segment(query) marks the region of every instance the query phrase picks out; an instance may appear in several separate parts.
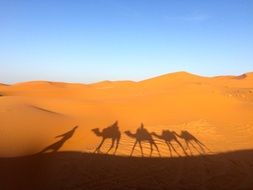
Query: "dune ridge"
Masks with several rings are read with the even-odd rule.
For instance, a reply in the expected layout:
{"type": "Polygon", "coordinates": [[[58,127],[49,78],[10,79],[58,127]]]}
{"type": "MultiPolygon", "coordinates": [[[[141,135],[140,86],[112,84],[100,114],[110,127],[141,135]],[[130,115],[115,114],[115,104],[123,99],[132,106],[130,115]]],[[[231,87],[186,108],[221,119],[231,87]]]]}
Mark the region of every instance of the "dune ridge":
{"type": "Polygon", "coordinates": [[[79,83],[59,82],[45,81],[41,80],[39,81],[19,82],[21,83],[8,84],[0,83],[0,86],[13,86],[32,85],[47,85],[45,84],[58,85],[70,84],[81,85],[89,85],[93,86],[100,85],[107,85],[115,83],[116,84],[131,84],[140,83],[153,80],[156,79],[163,80],[170,79],[175,79],[179,78],[180,80],[189,79],[199,78],[200,79],[215,79],[219,78],[236,79],[244,79],[248,77],[252,78],[253,76],[253,72],[247,72],[240,75],[231,75],[211,76],[205,76],[189,73],[191,72],[182,71],[178,71],[180,72],[176,72],[164,74],[159,76],[155,76],[150,78],[138,81],[124,80],[117,81],[106,80],[93,83],[85,84],[87,83],[79,83]]]}

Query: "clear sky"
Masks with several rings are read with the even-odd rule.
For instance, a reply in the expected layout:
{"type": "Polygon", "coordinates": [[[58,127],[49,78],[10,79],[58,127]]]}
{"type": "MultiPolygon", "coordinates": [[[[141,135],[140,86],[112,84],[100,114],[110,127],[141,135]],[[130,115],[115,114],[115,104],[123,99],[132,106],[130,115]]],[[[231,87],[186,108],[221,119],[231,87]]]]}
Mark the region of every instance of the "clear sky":
{"type": "Polygon", "coordinates": [[[0,0],[0,82],[7,83],[35,80],[43,80],[77,82],[93,82],[103,80],[119,80],[124,79],[139,80],[166,73],[185,70],[193,73],[203,75],[238,74],[253,70],[253,0],[64,0],[0,0]]]}

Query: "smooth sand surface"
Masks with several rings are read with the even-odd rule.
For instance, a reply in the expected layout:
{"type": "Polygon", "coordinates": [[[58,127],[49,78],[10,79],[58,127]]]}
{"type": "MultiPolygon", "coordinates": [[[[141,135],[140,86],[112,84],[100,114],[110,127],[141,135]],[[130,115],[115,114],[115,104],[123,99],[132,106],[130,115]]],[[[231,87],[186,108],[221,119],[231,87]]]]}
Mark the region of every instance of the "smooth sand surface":
{"type": "MultiPolygon", "coordinates": [[[[179,135],[182,130],[186,130],[207,146],[206,154],[211,154],[223,152],[253,148],[253,73],[248,73],[238,76],[203,77],[184,72],[179,72],[161,76],[138,82],[124,81],[106,81],[93,84],[79,84],[39,81],[28,82],[9,85],[0,84],[0,157],[9,157],[33,154],[39,152],[44,148],[58,141],[55,137],[69,131],[75,126],[79,126],[72,136],[61,144],[60,151],[70,151],[93,152],[102,139],[94,134],[90,129],[97,128],[103,129],[118,120],[122,135],[117,155],[129,155],[135,140],[127,136],[122,132],[129,130],[134,133],[142,121],[148,131],[160,134],[162,130],[175,130],[179,135]]],[[[154,137],[162,156],[169,156],[169,149],[163,140],[154,137]]],[[[106,140],[101,150],[105,153],[110,145],[110,140],[106,140]]],[[[184,155],[178,143],[172,142],[179,155],[184,155]]],[[[149,143],[143,143],[145,156],[149,156],[149,143]]],[[[140,156],[140,149],[138,145],[133,156],[140,156]]],[[[197,150],[191,147],[193,155],[200,155],[197,150]]],[[[184,139],[178,138],[182,145],[186,147],[184,139]]],[[[155,150],[153,156],[159,156],[155,150]]],[[[190,155],[190,149],[185,149],[190,155]]],[[[174,156],[178,155],[173,152],[174,156]]]]}

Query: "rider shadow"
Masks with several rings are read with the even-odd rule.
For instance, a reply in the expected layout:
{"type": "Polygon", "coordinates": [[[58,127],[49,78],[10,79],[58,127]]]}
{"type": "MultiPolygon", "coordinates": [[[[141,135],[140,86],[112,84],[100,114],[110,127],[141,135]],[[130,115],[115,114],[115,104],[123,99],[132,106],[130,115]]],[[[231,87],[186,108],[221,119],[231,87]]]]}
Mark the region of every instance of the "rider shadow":
{"type": "Polygon", "coordinates": [[[185,141],[186,146],[189,150],[192,156],[193,154],[192,149],[190,148],[192,147],[200,154],[202,154],[200,155],[206,154],[206,150],[210,152],[212,152],[205,146],[207,145],[205,145],[193,135],[187,131],[186,130],[182,130],[180,135],[179,135],[175,133],[177,136],[185,141]],[[190,146],[191,144],[191,147],[190,146]]]}
{"type": "Polygon", "coordinates": [[[94,152],[97,153],[101,153],[101,151],[100,150],[106,139],[111,139],[112,141],[111,145],[107,152],[106,151],[107,155],[114,147],[116,141],[116,146],[113,154],[116,154],[119,144],[121,137],[121,133],[118,126],[118,121],[116,121],[116,122],[106,128],[104,128],[101,132],[99,128],[92,129],[96,136],[101,137],[102,137],[101,143],[98,146],[95,150],[94,152]]]}
{"type": "Polygon", "coordinates": [[[147,141],[150,145],[150,157],[152,156],[153,150],[153,146],[155,147],[160,157],[160,152],[157,145],[154,140],[151,134],[152,133],[149,133],[147,129],[145,129],[143,124],[141,124],[141,126],[137,129],[135,134],[129,131],[125,131],[125,134],[131,138],[134,138],[135,140],[135,142],[133,148],[132,148],[130,156],[132,156],[133,153],[138,142],[138,144],[139,144],[142,156],[143,157],[144,157],[143,148],[141,143],[147,141]]]}
{"type": "Polygon", "coordinates": [[[60,137],[62,138],[58,141],[52,144],[45,148],[40,152],[38,153],[44,153],[49,151],[54,152],[60,151],[59,150],[65,143],[67,141],[73,136],[75,132],[78,127],[79,126],[75,126],[73,129],[61,135],[54,137],[56,138],[60,138],[60,137]]]}

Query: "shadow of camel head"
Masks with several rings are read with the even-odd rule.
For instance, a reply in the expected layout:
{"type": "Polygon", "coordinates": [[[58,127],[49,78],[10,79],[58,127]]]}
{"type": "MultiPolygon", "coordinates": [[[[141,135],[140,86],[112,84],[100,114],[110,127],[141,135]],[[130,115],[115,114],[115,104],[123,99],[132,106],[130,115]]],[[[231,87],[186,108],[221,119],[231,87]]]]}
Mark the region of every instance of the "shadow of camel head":
{"type": "Polygon", "coordinates": [[[132,135],[131,131],[128,130],[123,132],[128,136],[132,136],[132,135]]]}
{"type": "Polygon", "coordinates": [[[124,132],[127,136],[132,138],[136,138],[136,134],[132,133],[131,131],[127,130],[128,131],[124,131],[124,132]]]}
{"type": "Polygon", "coordinates": [[[94,128],[92,129],[91,130],[91,131],[96,132],[100,131],[99,130],[99,128],[94,128]]]}

